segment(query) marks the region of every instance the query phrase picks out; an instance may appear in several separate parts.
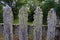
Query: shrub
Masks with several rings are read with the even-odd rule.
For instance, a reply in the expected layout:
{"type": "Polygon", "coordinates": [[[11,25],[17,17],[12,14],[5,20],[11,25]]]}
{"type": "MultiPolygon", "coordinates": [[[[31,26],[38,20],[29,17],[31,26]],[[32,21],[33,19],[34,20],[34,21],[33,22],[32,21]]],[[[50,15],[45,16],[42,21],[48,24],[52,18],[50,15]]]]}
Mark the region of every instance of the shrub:
{"type": "Polygon", "coordinates": [[[55,7],[56,3],[52,0],[45,0],[47,1],[43,1],[40,5],[42,9],[44,17],[43,15],[43,24],[47,24],[46,20],[47,22],[47,16],[48,12],[50,9],[55,7]]]}
{"type": "Polygon", "coordinates": [[[3,14],[2,5],[0,5],[0,23],[4,22],[3,21],[3,14]]]}

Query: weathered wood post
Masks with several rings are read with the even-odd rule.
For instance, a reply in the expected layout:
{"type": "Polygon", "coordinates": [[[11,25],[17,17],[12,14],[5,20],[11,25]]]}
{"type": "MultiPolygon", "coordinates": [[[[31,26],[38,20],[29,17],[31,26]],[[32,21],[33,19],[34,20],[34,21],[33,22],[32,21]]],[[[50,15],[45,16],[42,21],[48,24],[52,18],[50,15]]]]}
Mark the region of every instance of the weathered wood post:
{"type": "Polygon", "coordinates": [[[49,11],[47,19],[48,28],[47,31],[47,40],[55,40],[55,34],[56,30],[57,18],[56,13],[53,8],[49,11]]]}
{"type": "Polygon", "coordinates": [[[22,7],[19,11],[19,40],[28,40],[28,32],[27,28],[28,26],[27,25],[28,15],[26,7],[22,7]]]}
{"type": "Polygon", "coordinates": [[[59,0],[53,0],[57,3],[59,3],[59,0]]]}
{"type": "Polygon", "coordinates": [[[13,16],[11,6],[10,8],[7,4],[6,6],[3,6],[3,16],[4,28],[4,40],[13,40],[13,26],[12,28],[13,20],[13,16]]]}
{"type": "Polygon", "coordinates": [[[33,24],[34,24],[34,30],[33,34],[34,32],[34,36],[33,40],[42,40],[42,22],[43,16],[42,11],[40,7],[37,7],[35,11],[33,24]]]}

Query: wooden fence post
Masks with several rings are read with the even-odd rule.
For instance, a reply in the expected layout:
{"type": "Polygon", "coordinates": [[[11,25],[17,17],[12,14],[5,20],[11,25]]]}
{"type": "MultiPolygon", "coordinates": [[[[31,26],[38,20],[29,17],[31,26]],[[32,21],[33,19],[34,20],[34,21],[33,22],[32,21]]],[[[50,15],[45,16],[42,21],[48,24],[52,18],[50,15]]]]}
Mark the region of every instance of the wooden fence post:
{"type": "Polygon", "coordinates": [[[33,34],[34,32],[34,36],[33,40],[42,40],[42,22],[43,18],[42,9],[41,11],[40,7],[37,7],[35,11],[33,24],[34,24],[34,30],[33,34]]]}
{"type": "Polygon", "coordinates": [[[6,6],[3,6],[3,16],[4,28],[4,40],[13,40],[13,26],[12,28],[13,20],[13,16],[11,6],[10,8],[7,4],[6,6]]]}
{"type": "Polygon", "coordinates": [[[55,40],[55,33],[56,29],[57,19],[56,13],[53,8],[48,12],[47,22],[48,26],[47,33],[47,40],[55,40]]]}
{"type": "Polygon", "coordinates": [[[28,33],[27,26],[28,28],[27,24],[28,16],[27,9],[24,7],[22,7],[19,11],[19,40],[28,40],[28,33]]]}

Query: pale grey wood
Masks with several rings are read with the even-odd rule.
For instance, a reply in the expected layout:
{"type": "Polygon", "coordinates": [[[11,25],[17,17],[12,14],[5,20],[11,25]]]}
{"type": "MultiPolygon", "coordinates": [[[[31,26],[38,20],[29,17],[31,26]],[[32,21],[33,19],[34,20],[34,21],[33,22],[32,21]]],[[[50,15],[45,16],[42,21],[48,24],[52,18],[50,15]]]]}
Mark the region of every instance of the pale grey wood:
{"type": "Polygon", "coordinates": [[[59,3],[59,0],[53,0],[57,3],[59,3]]]}
{"type": "Polygon", "coordinates": [[[19,40],[28,40],[28,30],[26,29],[28,29],[27,25],[28,15],[26,7],[22,7],[19,11],[19,40]]]}
{"type": "Polygon", "coordinates": [[[47,40],[55,40],[55,33],[56,29],[57,19],[56,13],[53,8],[49,10],[51,11],[48,12],[47,22],[48,26],[47,33],[47,40]]]}
{"type": "Polygon", "coordinates": [[[6,6],[3,6],[3,16],[4,28],[4,40],[13,40],[13,26],[12,28],[13,20],[13,16],[11,6],[10,8],[7,4],[6,6]]]}
{"type": "Polygon", "coordinates": [[[43,16],[42,11],[40,7],[37,7],[35,11],[33,24],[34,24],[34,34],[33,32],[34,36],[33,40],[42,40],[42,24],[43,16]]]}

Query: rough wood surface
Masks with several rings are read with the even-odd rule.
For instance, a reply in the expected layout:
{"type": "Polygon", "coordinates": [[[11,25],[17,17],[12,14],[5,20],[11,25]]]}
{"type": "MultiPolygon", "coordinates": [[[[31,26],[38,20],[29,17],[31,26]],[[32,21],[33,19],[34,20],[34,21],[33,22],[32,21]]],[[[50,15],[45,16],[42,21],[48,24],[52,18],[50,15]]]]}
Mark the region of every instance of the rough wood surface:
{"type": "Polygon", "coordinates": [[[40,7],[37,7],[35,11],[34,18],[34,23],[33,21],[34,27],[34,36],[33,40],[42,40],[42,21],[43,17],[42,10],[41,11],[40,7]]]}
{"type": "Polygon", "coordinates": [[[55,40],[55,34],[56,30],[57,18],[56,13],[53,8],[49,11],[47,19],[48,28],[47,33],[47,40],[55,40]]]}
{"type": "Polygon", "coordinates": [[[3,16],[4,28],[4,40],[13,40],[13,29],[12,25],[13,21],[13,16],[12,12],[11,7],[10,8],[7,4],[6,6],[3,6],[3,16]]]}
{"type": "Polygon", "coordinates": [[[27,26],[28,14],[25,7],[22,7],[19,11],[19,40],[28,40],[28,29],[27,31],[28,27],[27,26]]]}

